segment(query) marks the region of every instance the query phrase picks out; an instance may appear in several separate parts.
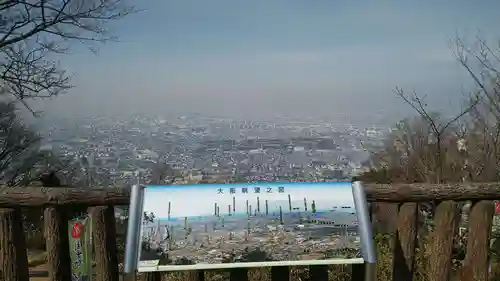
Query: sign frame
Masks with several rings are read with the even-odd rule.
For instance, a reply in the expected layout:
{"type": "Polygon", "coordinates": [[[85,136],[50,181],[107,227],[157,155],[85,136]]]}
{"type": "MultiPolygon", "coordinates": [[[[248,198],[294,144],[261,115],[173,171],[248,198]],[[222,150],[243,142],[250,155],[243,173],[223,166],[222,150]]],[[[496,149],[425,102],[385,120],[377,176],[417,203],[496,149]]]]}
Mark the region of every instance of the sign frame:
{"type": "MultiPolygon", "coordinates": [[[[291,261],[277,262],[242,262],[222,264],[204,264],[165,266],[157,265],[145,267],[139,270],[138,265],[140,256],[143,216],[143,210],[145,190],[148,186],[140,185],[134,185],[131,191],[128,226],[125,249],[124,273],[163,271],[197,270],[202,269],[241,268],[271,266],[285,266],[327,264],[356,264],[363,263],[366,265],[373,265],[376,261],[376,255],[369,213],[369,208],[363,186],[361,182],[351,182],[352,193],[358,222],[358,233],[360,238],[361,254],[361,259],[351,259],[354,261],[346,263],[345,260],[330,259],[326,260],[291,261]]],[[[259,183],[262,184],[281,184],[272,182],[270,183],[259,183]]],[[[250,184],[240,184],[242,185],[251,185],[250,184]]],[[[250,183],[253,185],[258,183],[250,183]]],[[[367,270],[367,278],[369,278],[367,270]]],[[[301,184],[308,184],[307,182],[301,184]]]]}

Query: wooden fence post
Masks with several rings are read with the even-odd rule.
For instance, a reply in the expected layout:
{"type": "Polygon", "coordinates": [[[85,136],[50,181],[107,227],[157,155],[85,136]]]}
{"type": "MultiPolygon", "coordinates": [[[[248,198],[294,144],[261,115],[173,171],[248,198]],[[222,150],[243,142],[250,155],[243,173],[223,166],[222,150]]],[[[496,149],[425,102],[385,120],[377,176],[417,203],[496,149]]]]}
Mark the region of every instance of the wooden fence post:
{"type": "Polygon", "coordinates": [[[93,242],[95,246],[96,277],[96,281],[118,281],[119,276],[118,271],[118,261],[117,254],[115,217],[114,206],[101,206],[88,209],[92,217],[93,242]]]}
{"type": "Polygon", "coordinates": [[[434,220],[435,222],[435,229],[432,234],[432,239],[430,247],[432,247],[432,253],[430,259],[429,281],[449,281],[452,264],[452,253],[454,242],[454,238],[452,234],[455,233],[455,228],[457,227],[456,212],[459,212],[457,202],[451,201],[443,201],[436,207],[434,220]]]}
{"type": "Polygon", "coordinates": [[[488,255],[490,243],[490,236],[494,211],[494,206],[492,201],[480,201],[472,205],[468,220],[468,234],[466,254],[461,271],[461,281],[488,281],[489,266],[488,255]]]}
{"type": "Polygon", "coordinates": [[[405,203],[399,206],[397,230],[394,241],[393,264],[393,280],[405,280],[409,281],[413,280],[415,251],[417,240],[418,222],[419,212],[417,203],[405,203]]]}
{"type": "Polygon", "coordinates": [[[397,226],[398,212],[397,213],[398,207],[398,203],[374,202],[371,205],[371,216],[374,233],[393,234],[396,230],[397,226]]]}
{"type": "Polygon", "coordinates": [[[46,245],[48,268],[50,281],[64,281],[71,280],[71,264],[69,250],[69,243],[66,214],[67,210],[61,207],[47,207],[44,212],[44,222],[46,245]]]}
{"type": "Polygon", "coordinates": [[[21,209],[0,209],[0,280],[19,281],[24,281],[29,280],[29,273],[25,239],[22,222],[21,209]]]}

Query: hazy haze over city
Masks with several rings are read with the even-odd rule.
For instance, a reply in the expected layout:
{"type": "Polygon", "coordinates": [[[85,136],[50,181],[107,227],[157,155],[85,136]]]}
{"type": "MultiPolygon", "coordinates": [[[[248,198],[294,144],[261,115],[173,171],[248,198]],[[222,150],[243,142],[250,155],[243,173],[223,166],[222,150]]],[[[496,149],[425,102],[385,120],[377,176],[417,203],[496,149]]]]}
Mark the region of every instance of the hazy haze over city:
{"type": "Polygon", "coordinates": [[[263,1],[205,1],[183,0],[161,1],[137,1],[137,8],[145,10],[112,25],[122,42],[102,45],[97,56],[82,46],[73,47],[72,55],[62,57],[62,64],[74,75],[73,84],[77,86],[66,95],[37,105],[48,116],[85,116],[108,115],[119,116],[127,113],[173,114],[197,113],[215,115],[258,117],[284,114],[298,117],[314,115],[336,118],[345,114],[350,119],[354,119],[355,109],[362,111],[360,118],[374,121],[373,113],[380,113],[391,122],[408,113],[407,107],[391,92],[396,85],[428,95],[428,102],[436,105],[437,109],[450,108],[449,103],[458,104],[462,94],[468,87],[463,71],[454,60],[449,42],[457,34],[472,39],[479,29],[485,39],[491,39],[498,20],[496,12],[500,7],[498,1],[484,1],[480,4],[468,1],[420,1],[416,2],[362,1],[293,1],[289,0],[263,1]]]}

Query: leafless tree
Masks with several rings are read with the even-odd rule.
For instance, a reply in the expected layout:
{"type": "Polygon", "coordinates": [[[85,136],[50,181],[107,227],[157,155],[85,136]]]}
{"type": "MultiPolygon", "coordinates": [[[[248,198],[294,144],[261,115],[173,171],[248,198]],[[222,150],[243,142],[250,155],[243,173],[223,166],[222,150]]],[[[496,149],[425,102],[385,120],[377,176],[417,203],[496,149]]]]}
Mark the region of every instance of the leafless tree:
{"type": "Polygon", "coordinates": [[[115,39],[108,28],[110,21],[120,19],[134,11],[132,7],[127,5],[123,0],[5,0],[0,2],[0,96],[9,97],[19,101],[30,109],[26,100],[30,98],[49,98],[62,93],[71,88],[70,79],[64,69],[60,67],[55,55],[69,52],[70,44],[76,41],[86,44],[91,50],[96,51],[96,43],[100,43],[115,39]]]}
{"type": "MultiPolygon", "coordinates": [[[[374,180],[381,183],[402,182],[436,182],[438,175],[438,160],[436,156],[438,148],[431,126],[429,126],[427,120],[419,116],[402,120],[397,124],[391,133],[387,138],[381,150],[374,153],[371,158],[371,162],[376,169],[365,175],[365,180],[374,180]]],[[[457,181],[459,173],[460,166],[453,163],[460,156],[456,144],[458,137],[454,132],[454,126],[449,125],[449,130],[445,130],[440,136],[440,141],[443,154],[439,161],[447,161],[442,163],[442,181],[457,181]]],[[[437,114],[430,114],[435,121],[439,120],[437,114]]]]}
{"type": "Polygon", "coordinates": [[[24,123],[22,118],[17,115],[16,107],[14,102],[0,102],[0,185],[15,186],[26,186],[31,184],[35,181],[40,181],[40,177],[45,173],[71,172],[73,165],[54,155],[50,152],[40,150],[41,138],[36,132],[34,128],[24,123]]]}
{"type": "Polygon", "coordinates": [[[39,161],[39,150],[40,138],[36,133],[19,119],[16,113],[15,103],[6,103],[4,102],[0,104],[0,182],[9,185],[16,185],[24,180],[31,172],[35,162],[39,161]]]}
{"type": "Polygon", "coordinates": [[[382,152],[375,155],[384,163],[389,164],[393,172],[396,166],[406,176],[401,178],[407,181],[418,180],[437,183],[448,181],[464,180],[479,181],[497,180],[500,160],[500,88],[499,69],[500,63],[500,48],[491,46],[481,36],[477,36],[474,44],[466,44],[458,35],[452,43],[455,48],[454,56],[470,76],[477,87],[476,91],[471,92],[462,109],[458,114],[451,118],[443,118],[441,114],[432,113],[425,102],[425,96],[420,96],[414,92],[407,94],[400,88],[395,88],[395,93],[414,109],[419,118],[411,120],[404,120],[390,137],[382,152]],[[409,176],[408,169],[414,172],[415,176],[409,176]],[[461,178],[454,178],[458,171],[461,178]]]}
{"type": "Polygon", "coordinates": [[[404,145],[408,148],[408,153],[422,152],[422,149],[426,148],[431,150],[429,165],[427,165],[421,160],[427,174],[432,172],[432,176],[427,176],[427,181],[435,183],[442,183],[445,178],[444,173],[445,165],[448,161],[446,158],[450,143],[455,146],[452,150],[454,151],[456,147],[457,135],[458,133],[455,126],[459,120],[471,112],[477,105],[479,101],[478,96],[470,100],[469,104],[462,109],[457,115],[447,119],[438,114],[430,112],[425,101],[425,97],[420,97],[415,91],[410,95],[406,95],[403,89],[397,87],[394,91],[403,101],[413,108],[420,118],[426,124],[421,124],[421,130],[425,130],[424,135],[419,136],[421,151],[417,151],[412,147],[415,145],[407,141],[404,145]],[[425,138],[426,143],[422,143],[422,138],[425,138]],[[447,145],[445,148],[445,141],[447,145]]]}
{"type": "Polygon", "coordinates": [[[468,150],[468,167],[473,181],[495,181],[499,179],[500,163],[500,84],[499,78],[500,56],[500,44],[489,44],[480,34],[475,37],[474,43],[469,44],[457,35],[453,43],[456,48],[454,54],[456,59],[471,78],[478,89],[471,94],[471,99],[477,99],[478,103],[471,111],[468,117],[468,133],[466,138],[468,150]]]}
{"type": "Polygon", "coordinates": [[[55,96],[71,88],[69,77],[59,65],[56,55],[68,52],[71,44],[76,41],[86,44],[91,50],[95,50],[95,43],[100,43],[115,39],[106,27],[109,22],[121,18],[135,10],[131,7],[125,4],[123,0],[21,0],[0,0],[0,100],[5,102],[0,105],[0,181],[12,185],[22,185],[30,183],[39,176],[32,170],[36,164],[54,160],[51,156],[38,152],[39,137],[18,118],[15,111],[16,102],[21,102],[27,109],[32,110],[26,100],[32,98],[47,98],[55,96]]]}

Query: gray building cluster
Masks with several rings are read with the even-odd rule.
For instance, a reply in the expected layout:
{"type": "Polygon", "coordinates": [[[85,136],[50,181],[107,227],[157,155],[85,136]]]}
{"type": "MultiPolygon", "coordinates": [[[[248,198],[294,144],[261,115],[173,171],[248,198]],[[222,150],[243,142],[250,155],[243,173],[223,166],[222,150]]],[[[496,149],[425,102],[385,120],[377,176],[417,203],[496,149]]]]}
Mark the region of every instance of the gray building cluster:
{"type": "Polygon", "coordinates": [[[135,117],[125,120],[106,118],[87,119],[51,127],[44,129],[44,144],[41,149],[46,150],[57,156],[59,163],[64,163],[58,174],[69,184],[83,186],[108,186],[125,185],[137,183],[173,184],[208,182],[263,181],[297,181],[301,180],[314,181],[324,180],[339,181],[345,180],[365,170],[363,164],[369,157],[367,150],[380,144],[385,130],[374,128],[357,128],[351,125],[337,125],[326,122],[300,122],[288,119],[279,119],[271,121],[254,121],[214,118],[182,116],[168,119],[135,117]]]}

